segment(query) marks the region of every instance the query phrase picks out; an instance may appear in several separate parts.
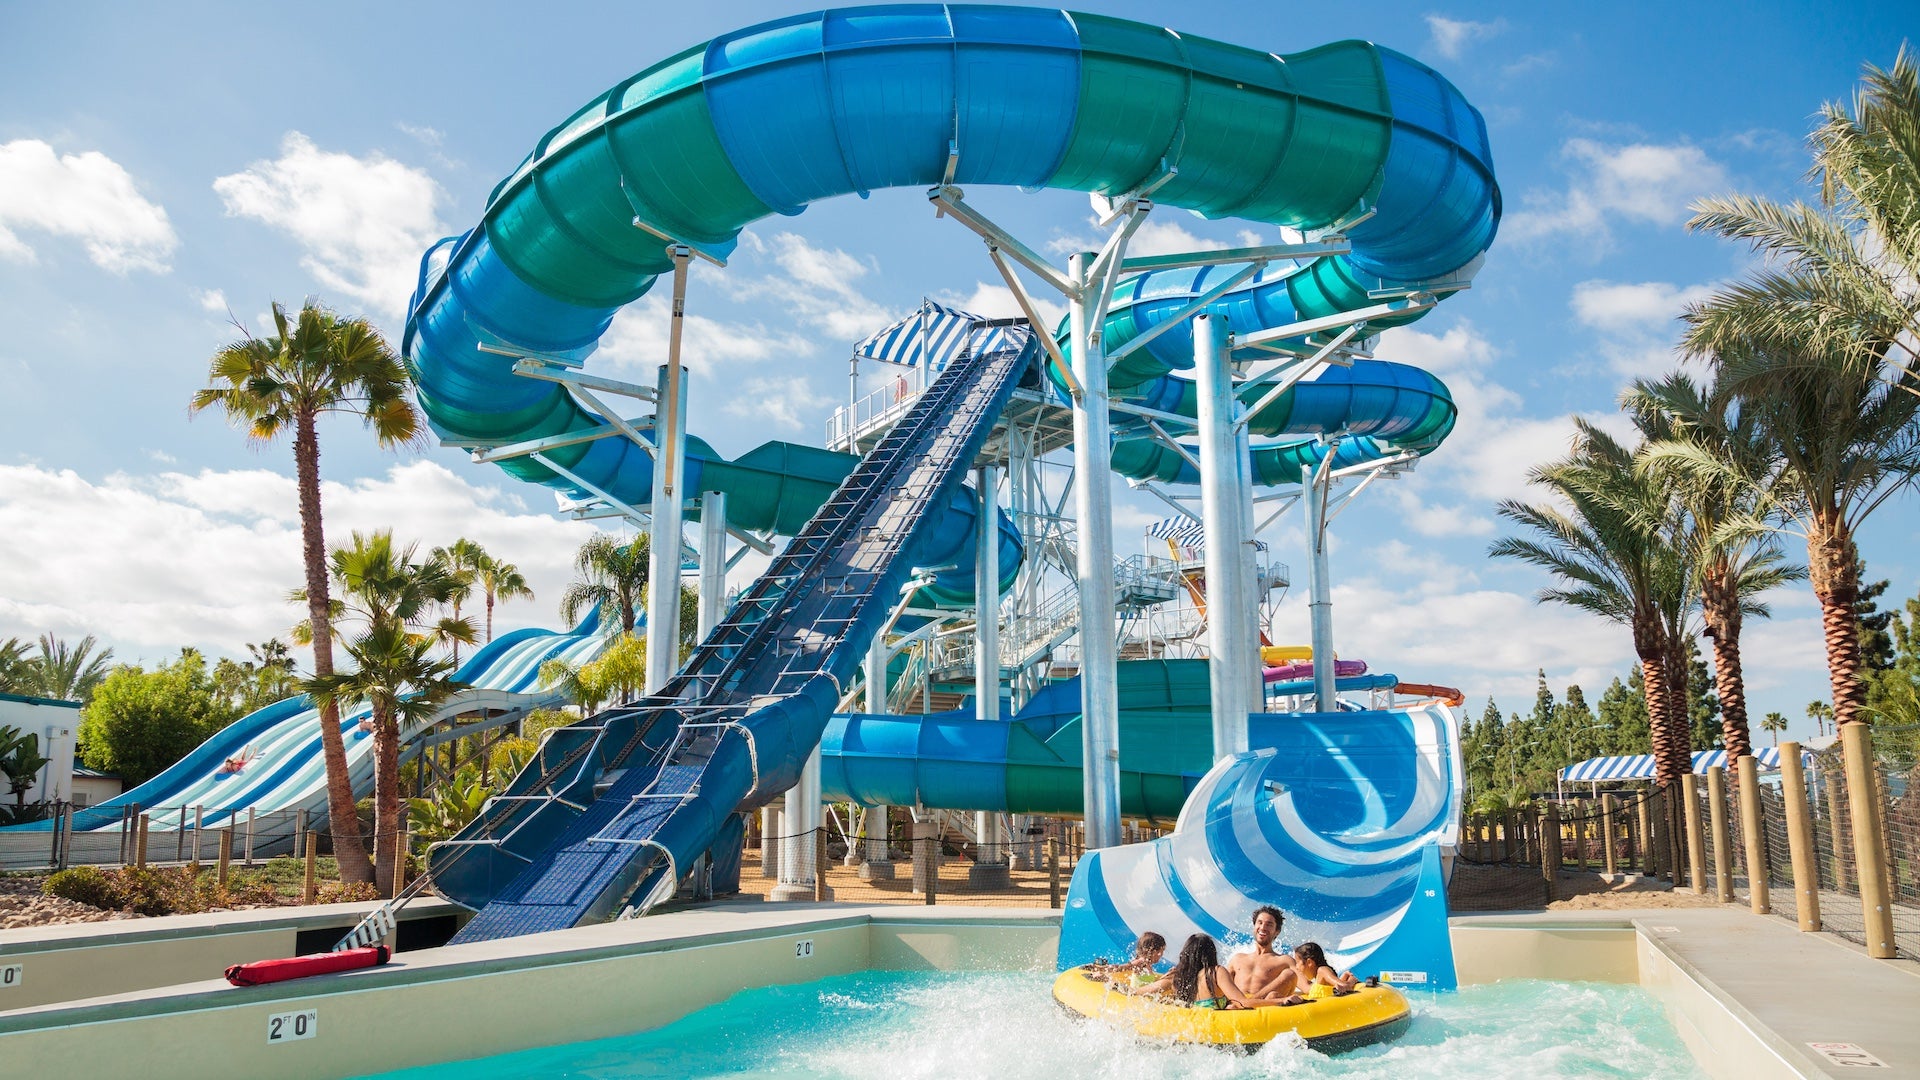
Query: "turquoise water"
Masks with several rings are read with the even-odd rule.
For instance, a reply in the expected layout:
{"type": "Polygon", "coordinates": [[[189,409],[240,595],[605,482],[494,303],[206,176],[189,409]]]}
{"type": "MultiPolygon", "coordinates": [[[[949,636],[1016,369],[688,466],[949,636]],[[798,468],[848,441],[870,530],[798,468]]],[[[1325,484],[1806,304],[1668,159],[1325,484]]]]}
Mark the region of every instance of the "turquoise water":
{"type": "Polygon", "coordinates": [[[1399,1041],[1333,1057],[1275,1042],[1250,1056],[1206,1048],[1145,1043],[1099,1024],[1069,1018],[1050,1000],[1050,976],[1043,973],[860,973],[797,985],[749,990],[658,1030],[385,1075],[408,1080],[490,1080],[525,1077],[625,1080],[652,1078],[764,1077],[865,1080],[965,1077],[1048,1080],[1088,1077],[1133,1080],[1227,1080],[1240,1077],[1537,1078],[1697,1077],[1701,1075],[1657,1001],[1635,986],[1519,980],[1466,989],[1452,995],[1416,995],[1414,1024],[1399,1041]]]}

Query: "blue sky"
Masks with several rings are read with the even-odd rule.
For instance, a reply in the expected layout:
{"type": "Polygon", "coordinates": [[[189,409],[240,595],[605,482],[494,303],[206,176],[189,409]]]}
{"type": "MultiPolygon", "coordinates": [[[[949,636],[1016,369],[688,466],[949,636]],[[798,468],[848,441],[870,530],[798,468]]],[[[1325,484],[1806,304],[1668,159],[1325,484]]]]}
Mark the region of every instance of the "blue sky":
{"type": "MultiPolygon", "coordinates": [[[[299,579],[287,449],[251,450],[214,416],[189,421],[184,404],[237,318],[258,329],[270,301],[316,296],[397,331],[421,247],[476,221],[488,192],[546,130],[610,83],[688,44],[800,7],[754,3],[676,5],[572,4],[535,17],[525,5],[10,5],[0,10],[0,486],[0,635],[97,633],[124,657],[160,659],[184,643],[232,654],[292,621],[283,593],[299,579]]],[[[1605,5],[1544,15],[1535,5],[1096,4],[1098,10],[1284,53],[1355,36],[1407,51],[1449,76],[1486,115],[1509,215],[1476,287],[1412,329],[1389,333],[1378,355],[1429,366],[1453,387],[1464,411],[1457,435],[1410,477],[1376,487],[1338,524],[1336,632],[1342,650],[1413,679],[1462,685],[1477,707],[1490,690],[1511,710],[1530,702],[1534,669],[1597,693],[1631,661],[1625,633],[1530,601],[1537,575],[1486,560],[1494,498],[1524,494],[1525,467],[1563,448],[1570,413],[1606,416],[1627,379],[1666,371],[1680,306],[1746,266],[1745,252],[1683,230],[1688,200],[1713,191],[1795,194],[1806,163],[1801,141],[1820,102],[1850,94],[1862,61],[1889,62],[1912,22],[1896,4],[1849,5],[1843,19],[1815,5],[1605,5]]],[[[975,239],[931,215],[917,190],[833,202],[755,227],[728,271],[697,274],[690,300],[693,429],[732,454],[775,436],[813,443],[845,389],[845,346],[930,294],[988,309],[1004,303],[975,239]]],[[[502,625],[549,624],[571,550],[589,527],[554,518],[551,497],[447,450],[388,456],[347,425],[333,425],[322,442],[331,531],[386,526],[431,544],[470,534],[529,569],[541,600],[501,609],[502,625]]],[[[1776,619],[1750,627],[1748,669],[1755,714],[1779,708],[1804,730],[1803,705],[1825,689],[1816,611],[1804,588],[1776,597],[1776,619]]],[[[1879,513],[1861,539],[1874,576],[1891,577],[1896,599],[1920,590],[1915,496],[1879,513]]],[[[1083,198],[980,191],[975,200],[1039,244],[1090,232],[1083,198]]],[[[647,381],[665,331],[657,297],[624,315],[594,368],[647,381]]],[[[1164,249],[1231,241],[1241,226],[1158,210],[1141,242],[1164,249]]],[[[1122,501],[1121,550],[1135,550],[1151,506],[1122,501]]],[[[1297,589],[1275,627],[1281,639],[1305,637],[1297,589]]],[[[1300,532],[1283,524],[1271,539],[1298,566],[1300,532]]]]}

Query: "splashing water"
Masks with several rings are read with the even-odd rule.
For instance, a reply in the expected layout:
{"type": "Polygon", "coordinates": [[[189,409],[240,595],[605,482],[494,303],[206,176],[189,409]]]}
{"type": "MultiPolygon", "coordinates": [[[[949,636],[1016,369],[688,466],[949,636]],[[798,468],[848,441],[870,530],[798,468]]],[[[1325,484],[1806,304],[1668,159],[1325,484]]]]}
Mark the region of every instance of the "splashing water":
{"type": "Polygon", "coordinates": [[[1701,1077],[1659,1003],[1635,986],[1519,980],[1465,989],[1453,995],[1414,995],[1415,1022],[1401,1040],[1335,1057],[1276,1042],[1250,1055],[1203,1047],[1145,1042],[1100,1023],[1073,1018],[1052,1003],[1047,973],[861,973],[804,984],[751,990],[650,1032],[391,1074],[411,1080],[537,1077],[624,1080],[744,1076],[857,1080],[980,1077],[1032,1080],[1125,1076],[1129,1080],[1233,1080],[1237,1078],[1527,1078],[1701,1077]]]}

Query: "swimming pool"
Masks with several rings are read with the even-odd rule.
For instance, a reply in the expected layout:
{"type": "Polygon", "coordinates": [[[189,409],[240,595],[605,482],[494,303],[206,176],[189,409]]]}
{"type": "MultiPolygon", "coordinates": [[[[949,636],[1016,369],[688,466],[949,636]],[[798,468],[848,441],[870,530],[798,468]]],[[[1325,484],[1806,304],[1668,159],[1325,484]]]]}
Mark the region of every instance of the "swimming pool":
{"type": "Polygon", "coordinates": [[[1070,1019],[1050,1001],[1048,975],[1037,973],[866,972],[807,983],[750,990],[654,1031],[387,1074],[389,1080],[495,1080],[512,1076],[620,1080],[749,1076],[862,1080],[881,1078],[987,1077],[1042,1080],[1123,1076],[1131,1080],[1222,1080],[1239,1077],[1526,1078],[1700,1077],[1700,1072],[1659,1003],[1638,986],[1511,979],[1446,995],[1415,995],[1415,1022],[1402,1040],[1333,1058],[1275,1043],[1250,1056],[1200,1047],[1148,1045],[1097,1024],[1070,1019]]]}

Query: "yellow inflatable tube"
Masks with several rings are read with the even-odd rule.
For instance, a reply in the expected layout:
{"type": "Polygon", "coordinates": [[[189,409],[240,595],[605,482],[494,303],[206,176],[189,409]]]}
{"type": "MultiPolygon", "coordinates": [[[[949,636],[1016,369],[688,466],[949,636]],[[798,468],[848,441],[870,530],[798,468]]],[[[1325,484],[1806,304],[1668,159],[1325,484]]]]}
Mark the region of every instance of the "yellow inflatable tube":
{"type": "Polygon", "coordinates": [[[1292,1006],[1271,1006],[1245,1010],[1198,1009],[1114,991],[1107,983],[1088,977],[1086,968],[1073,968],[1061,973],[1053,984],[1053,997],[1065,1008],[1084,1017],[1100,1019],[1131,1030],[1144,1038],[1240,1047],[1251,1050],[1277,1038],[1296,1033],[1311,1048],[1326,1053],[1337,1053],[1399,1037],[1411,1023],[1411,1008],[1403,995],[1391,986],[1363,987],[1343,996],[1319,999],[1292,1006]]]}

